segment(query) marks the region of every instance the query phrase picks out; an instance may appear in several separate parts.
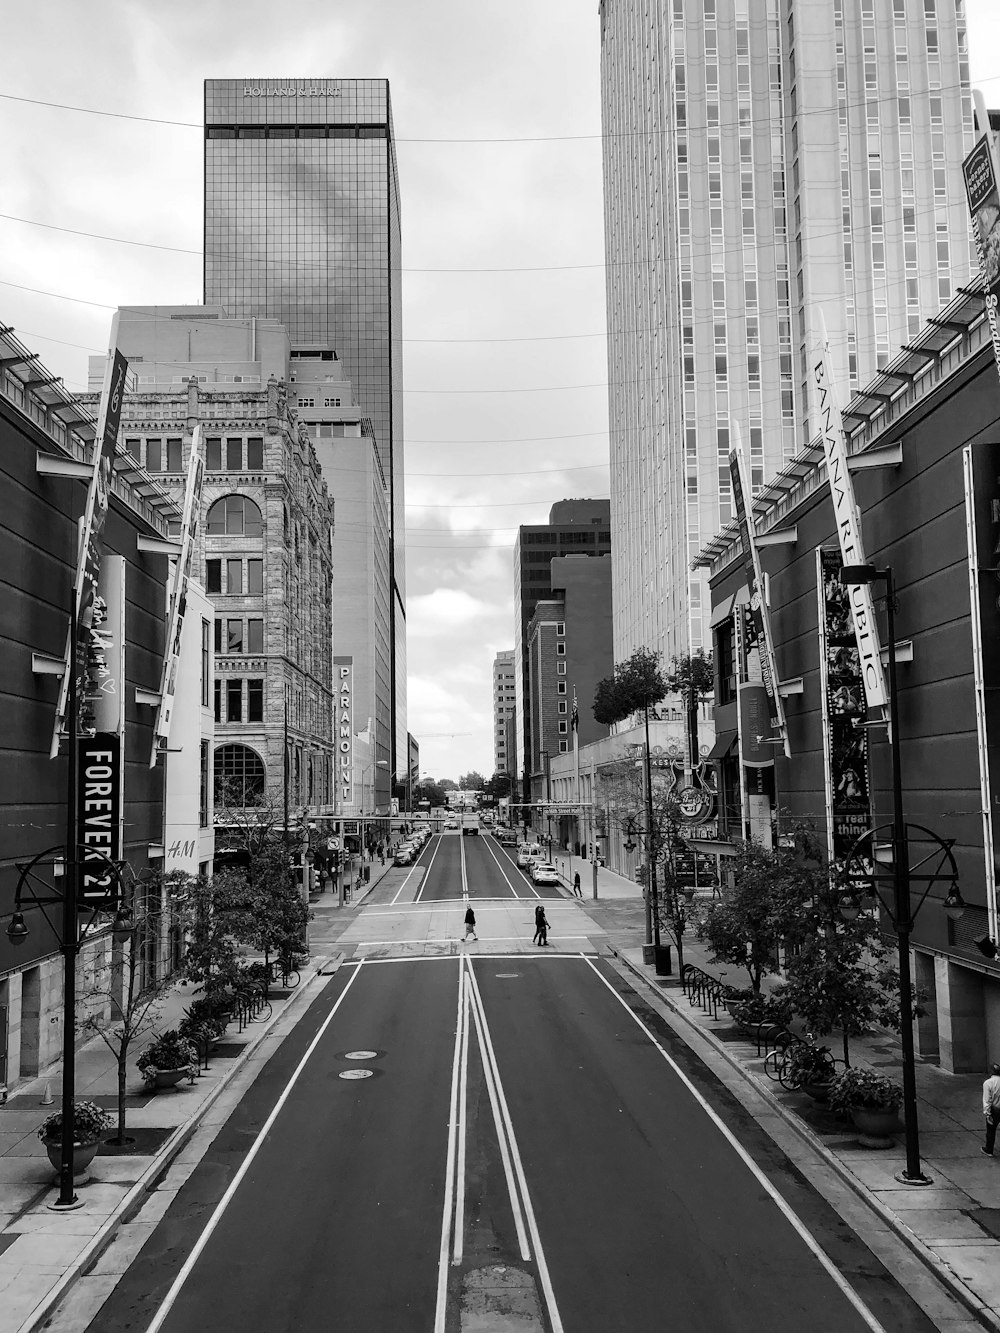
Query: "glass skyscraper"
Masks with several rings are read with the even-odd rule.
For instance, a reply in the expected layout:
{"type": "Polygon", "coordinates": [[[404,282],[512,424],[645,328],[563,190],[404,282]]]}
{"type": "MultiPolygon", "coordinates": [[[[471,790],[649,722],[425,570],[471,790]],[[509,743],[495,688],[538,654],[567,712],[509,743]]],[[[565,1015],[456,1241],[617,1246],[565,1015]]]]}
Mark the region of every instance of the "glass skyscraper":
{"type": "Polygon", "coordinates": [[[728,455],[736,422],[756,489],[816,437],[819,427],[806,376],[806,356],[822,310],[843,397],[870,380],[975,271],[960,164],[971,143],[972,116],[963,0],[602,0],[600,7],[609,362],[615,657],[619,661],[641,646],[679,655],[711,642],[706,574],[689,568],[694,557],[733,515],[728,455]]]}
{"type": "Polygon", "coordinates": [[[340,359],[358,402],[372,422],[382,468],[390,489],[390,542],[388,554],[392,594],[392,736],[385,739],[396,780],[404,783],[407,770],[404,465],[402,395],[399,187],[387,80],[270,79],[256,78],[205,81],[205,301],[220,303],[231,316],[266,316],[279,319],[289,332],[293,357],[340,359]]]}

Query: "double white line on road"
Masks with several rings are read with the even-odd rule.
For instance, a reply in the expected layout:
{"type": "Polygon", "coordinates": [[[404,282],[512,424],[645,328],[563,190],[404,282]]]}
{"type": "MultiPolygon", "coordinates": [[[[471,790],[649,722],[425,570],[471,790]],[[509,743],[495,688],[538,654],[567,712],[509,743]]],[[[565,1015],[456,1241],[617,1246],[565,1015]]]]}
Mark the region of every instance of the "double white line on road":
{"type": "Polygon", "coordinates": [[[543,1249],[482,1000],[470,957],[460,957],[455,1050],[454,1049],[446,1166],[446,1181],[439,1262],[435,1333],[445,1333],[449,1268],[462,1262],[464,1251],[465,1195],[467,1123],[467,1090],[470,1024],[475,1027],[522,1259],[530,1260],[529,1232],[534,1251],[538,1277],[548,1310],[552,1333],[564,1333],[543,1249]]]}

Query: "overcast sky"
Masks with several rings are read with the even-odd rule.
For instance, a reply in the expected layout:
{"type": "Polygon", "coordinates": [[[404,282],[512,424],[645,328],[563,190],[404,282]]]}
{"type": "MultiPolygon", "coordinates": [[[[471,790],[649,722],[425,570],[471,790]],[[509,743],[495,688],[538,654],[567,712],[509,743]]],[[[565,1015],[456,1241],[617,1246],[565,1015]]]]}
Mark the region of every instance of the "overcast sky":
{"type": "MultiPolygon", "coordinates": [[[[386,77],[390,80],[403,200],[403,284],[408,553],[409,728],[420,742],[422,770],[437,778],[493,769],[491,667],[496,651],[513,646],[512,548],[517,524],[544,522],[555,499],[608,495],[607,421],[597,0],[353,0],[202,0],[152,4],[145,0],[49,0],[43,7],[8,6],[0,54],[0,141],[5,146],[0,224],[0,315],[71,389],[86,389],[86,355],[105,350],[114,306],[201,301],[203,79],[207,77],[386,77]],[[14,98],[116,113],[95,116],[14,98]]],[[[973,79],[991,106],[1000,104],[1000,7],[995,0],[966,0],[973,79]]]]}

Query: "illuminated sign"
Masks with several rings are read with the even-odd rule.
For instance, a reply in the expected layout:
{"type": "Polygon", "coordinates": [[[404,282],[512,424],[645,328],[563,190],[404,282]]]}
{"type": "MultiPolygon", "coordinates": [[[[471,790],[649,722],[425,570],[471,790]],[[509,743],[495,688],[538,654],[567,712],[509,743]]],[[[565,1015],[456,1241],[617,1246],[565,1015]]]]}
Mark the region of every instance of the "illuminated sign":
{"type": "Polygon", "coordinates": [[[335,656],[333,660],[335,676],[335,703],[336,777],[337,793],[341,807],[355,805],[353,785],[354,767],[353,742],[353,656],[335,656]]]}

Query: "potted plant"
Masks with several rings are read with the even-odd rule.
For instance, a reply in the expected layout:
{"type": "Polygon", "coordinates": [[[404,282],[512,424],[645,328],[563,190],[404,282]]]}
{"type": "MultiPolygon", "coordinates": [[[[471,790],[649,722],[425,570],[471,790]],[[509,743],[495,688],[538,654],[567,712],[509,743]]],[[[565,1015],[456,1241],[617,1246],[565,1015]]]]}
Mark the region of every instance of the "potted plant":
{"type": "Polygon", "coordinates": [[[834,1109],[848,1112],[860,1132],[859,1140],[865,1147],[886,1147],[892,1144],[891,1133],[898,1129],[898,1109],[902,1102],[902,1088],[895,1081],[870,1069],[858,1068],[847,1068],[832,1079],[828,1096],[830,1106],[834,1109]]]}
{"type": "Polygon", "coordinates": [[[804,1041],[794,1043],[788,1050],[785,1068],[787,1080],[790,1086],[804,1091],[816,1101],[828,1100],[830,1086],[835,1075],[835,1065],[829,1048],[804,1041]]]}
{"type": "Polygon", "coordinates": [[[725,992],[723,1003],[730,1015],[735,1021],[735,1010],[741,1002],[751,999],[756,993],[749,987],[742,988],[733,986],[727,986],[725,992]]]}
{"type": "Polygon", "coordinates": [[[144,1049],[137,1062],[138,1069],[147,1086],[156,1090],[177,1085],[185,1075],[191,1074],[198,1062],[198,1055],[194,1044],[177,1030],[170,1030],[159,1035],[144,1049]]]}
{"type": "MultiPolygon", "coordinates": [[[[73,1175],[76,1182],[81,1184],[81,1178],[85,1179],[102,1137],[113,1125],[112,1117],[93,1101],[81,1100],[73,1103],[74,1150],[73,1155],[73,1175]]],[[[44,1146],[50,1163],[57,1174],[61,1166],[62,1133],[63,1121],[61,1109],[50,1114],[39,1128],[38,1135],[44,1146]]]]}
{"type": "Polygon", "coordinates": [[[791,1019],[792,1013],[791,1006],[779,989],[767,994],[759,992],[751,994],[734,1005],[730,1012],[738,1027],[745,1032],[752,1033],[763,1024],[785,1027],[791,1019]]]}

